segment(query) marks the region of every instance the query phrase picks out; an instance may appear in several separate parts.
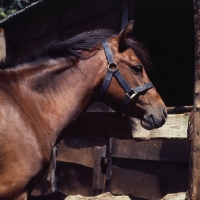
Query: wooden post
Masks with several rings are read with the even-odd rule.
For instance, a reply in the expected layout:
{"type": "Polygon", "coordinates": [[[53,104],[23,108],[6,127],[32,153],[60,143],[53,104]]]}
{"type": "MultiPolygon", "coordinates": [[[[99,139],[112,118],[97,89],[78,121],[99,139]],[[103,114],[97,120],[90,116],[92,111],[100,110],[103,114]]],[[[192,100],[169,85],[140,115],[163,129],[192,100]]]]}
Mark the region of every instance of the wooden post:
{"type": "Polygon", "coordinates": [[[5,59],[6,55],[6,44],[5,40],[4,29],[0,28],[0,60],[1,60],[5,59]]]}
{"type": "Polygon", "coordinates": [[[191,138],[191,142],[190,163],[189,183],[189,187],[186,195],[186,199],[189,200],[200,200],[200,0],[194,0],[194,19],[195,41],[195,72],[194,99],[194,109],[192,127],[193,131],[189,131],[192,132],[191,138]]]}
{"type": "Polygon", "coordinates": [[[57,151],[57,147],[55,146],[52,151],[52,158],[50,168],[51,175],[50,184],[50,188],[51,192],[53,192],[57,191],[57,183],[56,168],[56,161],[57,151]]]}
{"type": "Polygon", "coordinates": [[[123,0],[122,3],[122,11],[121,26],[121,30],[124,29],[129,20],[128,18],[129,16],[128,17],[129,13],[129,0],[123,0]]]}

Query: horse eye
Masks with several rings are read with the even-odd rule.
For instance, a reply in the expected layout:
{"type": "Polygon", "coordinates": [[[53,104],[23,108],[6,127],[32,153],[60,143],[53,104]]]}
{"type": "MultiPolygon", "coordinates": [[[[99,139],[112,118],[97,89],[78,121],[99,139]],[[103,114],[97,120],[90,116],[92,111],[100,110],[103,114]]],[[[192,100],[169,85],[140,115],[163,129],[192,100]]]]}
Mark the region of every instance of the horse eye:
{"type": "Polygon", "coordinates": [[[136,65],[131,67],[133,71],[134,70],[135,72],[142,73],[143,71],[143,67],[140,65],[136,65]]]}

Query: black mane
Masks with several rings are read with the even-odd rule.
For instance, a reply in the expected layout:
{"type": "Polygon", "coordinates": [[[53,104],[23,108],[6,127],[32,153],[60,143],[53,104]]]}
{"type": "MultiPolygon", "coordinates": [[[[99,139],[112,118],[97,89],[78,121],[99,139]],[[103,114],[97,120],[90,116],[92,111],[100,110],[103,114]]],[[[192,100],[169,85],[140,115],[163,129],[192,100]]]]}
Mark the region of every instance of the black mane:
{"type": "Polygon", "coordinates": [[[47,56],[51,58],[69,57],[73,56],[78,58],[81,59],[86,59],[82,53],[84,51],[92,51],[92,50],[103,42],[115,36],[115,35],[112,31],[104,29],[100,29],[94,31],[84,32],[69,39],[64,41],[54,42],[48,45],[46,45],[40,54],[43,57],[47,56]]]}
{"type": "MultiPolygon", "coordinates": [[[[31,62],[37,62],[37,60],[39,60],[47,58],[51,58],[55,59],[65,57],[63,58],[68,58],[75,57],[79,59],[88,59],[81,53],[84,51],[92,51],[95,47],[99,46],[103,42],[107,40],[116,36],[112,31],[104,29],[100,29],[94,31],[84,32],[71,38],[67,40],[61,41],[54,41],[46,45],[41,49],[36,51],[30,58],[23,59],[23,61],[19,61],[19,60],[20,59],[12,59],[8,57],[6,57],[5,61],[0,62],[0,67],[1,69],[10,68],[20,64],[31,62]],[[14,61],[12,60],[18,60],[18,61],[12,62],[14,61]]],[[[138,42],[134,39],[129,39],[127,43],[127,45],[131,47],[145,67],[148,68],[151,64],[148,52],[146,50],[141,43],[138,42]]]]}

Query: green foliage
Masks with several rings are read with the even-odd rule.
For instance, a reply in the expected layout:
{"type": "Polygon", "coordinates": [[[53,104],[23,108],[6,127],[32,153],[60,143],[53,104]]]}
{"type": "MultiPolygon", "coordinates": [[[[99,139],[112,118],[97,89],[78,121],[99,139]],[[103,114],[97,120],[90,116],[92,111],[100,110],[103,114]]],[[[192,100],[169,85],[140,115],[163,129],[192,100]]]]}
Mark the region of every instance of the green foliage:
{"type": "Polygon", "coordinates": [[[8,17],[8,15],[12,14],[20,10],[34,2],[39,1],[37,0],[0,0],[0,20],[4,19],[4,18],[8,17]]]}

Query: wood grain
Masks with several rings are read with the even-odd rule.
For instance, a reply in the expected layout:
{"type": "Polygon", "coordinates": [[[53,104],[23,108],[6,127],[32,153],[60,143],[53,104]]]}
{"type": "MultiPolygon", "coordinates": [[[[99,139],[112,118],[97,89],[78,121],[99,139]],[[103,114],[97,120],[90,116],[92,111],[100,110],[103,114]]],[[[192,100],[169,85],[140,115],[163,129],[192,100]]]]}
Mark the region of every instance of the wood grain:
{"type": "Polygon", "coordinates": [[[160,199],[164,196],[169,193],[173,193],[182,192],[186,191],[188,183],[188,163],[176,163],[164,162],[148,161],[125,159],[118,159],[116,158],[111,160],[113,164],[112,171],[112,175],[110,185],[112,195],[113,194],[130,194],[135,197],[147,199],[152,200],[160,199]]]}
{"type": "Polygon", "coordinates": [[[121,140],[116,138],[111,138],[110,141],[110,156],[113,157],[123,158],[134,159],[146,160],[159,161],[180,162],[189,162],[190,146],[190,144],[188,140],[172,140],[174,139],[168,140],[159,140],[139,141],[128,139],[121,140]]]}
{"type": "Polygon", "coordinates": [[[193,131],[191,137],[191,150],[190,171],[189,176],[190,176],[188,188],[187,192],[186,197],[187,200],[199,200],[200,198],[200,158],[200,127],[200,0],[195,0],[194,3],[194,11],[195,43],[195,76],[194,97],[194,114],[192,123],[193,131]]]}
{"type": "Polygon", "coordinates": [[[189,113],[179,114],[173,114],[169,115],[166,124],[162,127],[157,129],[149,130],[144,129],[140,124],[139,120],[135,118],[130,119],[126,117],[121,116],[114,112],[86,112],[77,122],[74,128],[66,134],[75,135],[91,135],[108,137],[129,138],[142,138],[146,139],[155,138],[187,138],[187,132],[189,113]]]}
{"type": "Polygon", "coordinates": [[[58,190],[63,193],[69,195],[79,194],[85,196],[92,196],[93,194],[93,189],[92,185],[93,179],[93,169],[76,164],[70,163],[58,162],[57,166],[58,186],[58,190]]]}
{"type": "Polygon", "coordinates": [[[76,136],[66,136],[57,146],[57,160],[59,161],[72,163],[81,164],[81,165],[93,168],[94,166],[94,147],[97,146],[102,146],[108,144],[109,141],[108,138],[100,137],[77,136],[76,136]]]}
{"type": "Polygon", "coordinates": [[[131,119],[132,129],[133,138],[187,138],[187,129],[188,125],[189,113],[184,113],[186,114],[174,114],[168,115],[168,118],[165,124],[160,128],[151,130],[147,130],[141,127],[140,122],[138,119],[131,119]]]}

